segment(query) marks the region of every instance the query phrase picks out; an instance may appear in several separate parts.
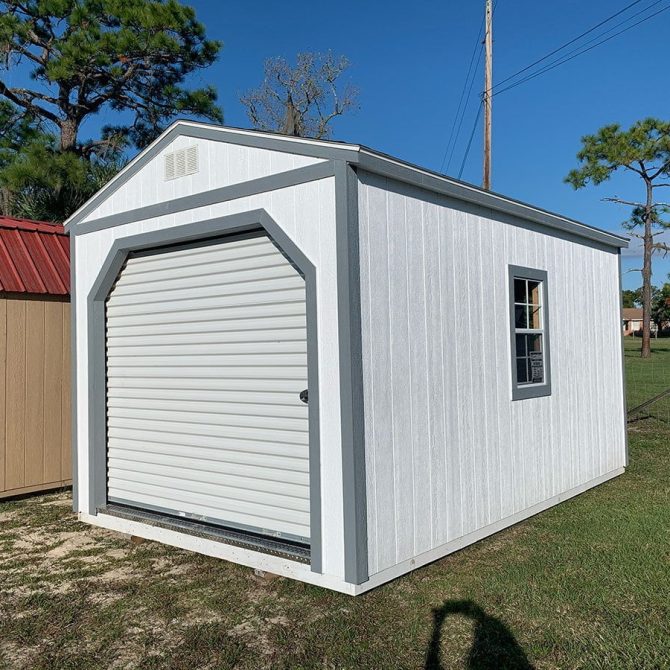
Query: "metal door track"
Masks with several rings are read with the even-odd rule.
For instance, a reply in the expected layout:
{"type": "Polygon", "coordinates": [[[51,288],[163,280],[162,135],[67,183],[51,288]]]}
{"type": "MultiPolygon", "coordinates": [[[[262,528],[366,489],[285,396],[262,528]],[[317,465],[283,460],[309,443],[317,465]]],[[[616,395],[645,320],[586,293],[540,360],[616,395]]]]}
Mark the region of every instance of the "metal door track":
{"type": "Polygon", "coordinates": [[[310,547],[286,541],[269,538],[251,533],[234,530],[202,522],[177,517],[118,504],[109,504],[97,510],[102,513],[133,521],[138,521],[150,525],[180,532],[220,542],[308,564],[310,563],[310,547]]]}

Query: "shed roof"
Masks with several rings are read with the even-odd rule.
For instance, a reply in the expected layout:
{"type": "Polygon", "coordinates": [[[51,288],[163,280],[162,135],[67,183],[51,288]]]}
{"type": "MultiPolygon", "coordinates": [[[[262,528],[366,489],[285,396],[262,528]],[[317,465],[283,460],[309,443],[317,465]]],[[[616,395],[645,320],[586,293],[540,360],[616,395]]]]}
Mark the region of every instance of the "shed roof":
{"type": "Polygon", "coordinates": [[[50,295],[68,295],[70,287],[70,274],[69,241],[62,225],[59,224],[0,216],[0,292],[41,294],[50,295]]]}
{"type": "Polygon", "coordinates": [[[89,214],[178,136],[186,136],[311,156],[328,160],[343,161],[361,169],[417,186],[424,189],[540,224],[547,228],[571,234],[579,238],[594,241],[616,249],[628,247],[627,238],[514,199],[418,166],[359,144],[288,136],[270,132],[227,127],[191,121],[178,120],[131,161],[95,195],[65,222],[65,229],[77,234],[77,226],[89,214]]]}

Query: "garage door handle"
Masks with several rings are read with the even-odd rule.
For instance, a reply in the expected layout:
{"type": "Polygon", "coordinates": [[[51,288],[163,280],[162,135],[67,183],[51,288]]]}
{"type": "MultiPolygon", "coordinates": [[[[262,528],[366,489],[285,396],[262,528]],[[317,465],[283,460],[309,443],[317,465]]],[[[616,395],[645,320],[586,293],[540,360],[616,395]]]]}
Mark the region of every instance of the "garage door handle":
{"type": "Polygon", "coordinates": [[[304,403],[308,405],[308,389],[304,389],[306,390],[301,391],[299,395],[300,400],[304,403]]]}

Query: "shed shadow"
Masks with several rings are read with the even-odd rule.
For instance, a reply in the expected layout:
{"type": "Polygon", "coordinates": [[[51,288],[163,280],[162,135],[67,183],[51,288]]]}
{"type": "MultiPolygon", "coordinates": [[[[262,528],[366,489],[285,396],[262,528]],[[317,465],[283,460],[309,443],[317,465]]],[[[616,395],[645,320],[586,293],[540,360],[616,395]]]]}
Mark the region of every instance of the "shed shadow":
{"type": "Polygon", "coordinates": [[[474,623],[474,637],[468,654],[466,668],[473,670],[534,670],[524,651],[508,627],[499,619],[489,615],[475,603],[469,600],[446,601],[443,606],[433,610],[433,631],[426,653],[425,670],[444,670],[447,666],[441,663],[441,645],[442,629],[450,616],[459,615],[469,618],[474,623]]]}

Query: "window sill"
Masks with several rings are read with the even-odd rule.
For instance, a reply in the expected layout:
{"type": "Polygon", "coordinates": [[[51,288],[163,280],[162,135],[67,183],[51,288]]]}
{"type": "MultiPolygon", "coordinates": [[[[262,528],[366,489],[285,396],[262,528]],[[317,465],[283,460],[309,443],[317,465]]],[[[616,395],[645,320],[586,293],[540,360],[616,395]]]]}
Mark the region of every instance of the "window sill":
{"type": "Polygon", "coordinates": [[[522,386],[515,386],[512,390],[512,401],[528,399],[533,398],[551,396],[551,385],[547,383],[548,384],[542,384],[522,386]]]}

